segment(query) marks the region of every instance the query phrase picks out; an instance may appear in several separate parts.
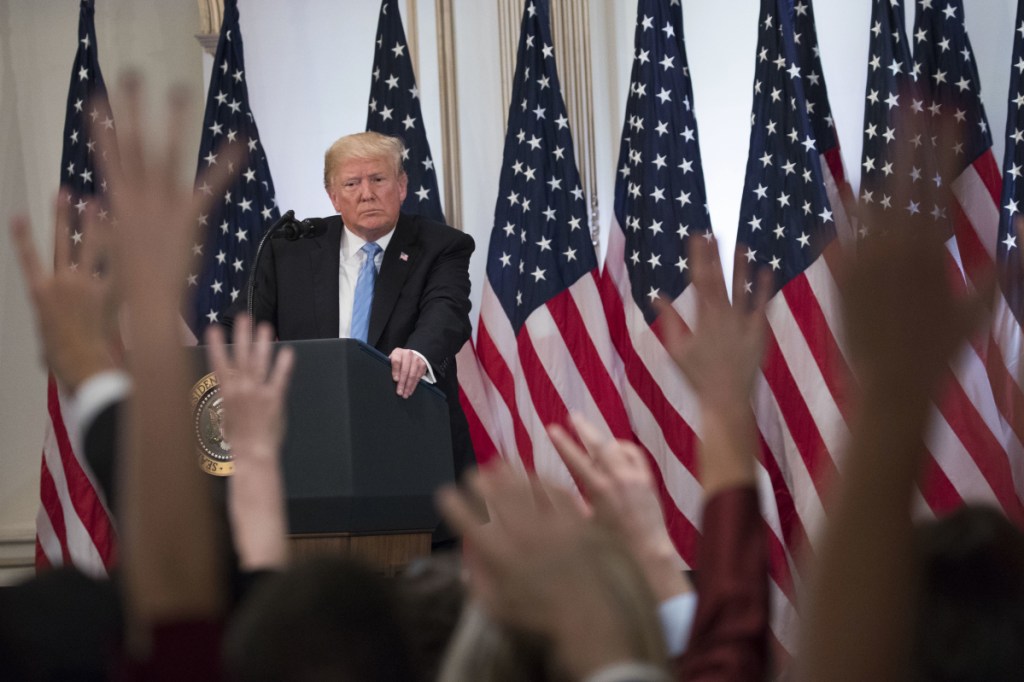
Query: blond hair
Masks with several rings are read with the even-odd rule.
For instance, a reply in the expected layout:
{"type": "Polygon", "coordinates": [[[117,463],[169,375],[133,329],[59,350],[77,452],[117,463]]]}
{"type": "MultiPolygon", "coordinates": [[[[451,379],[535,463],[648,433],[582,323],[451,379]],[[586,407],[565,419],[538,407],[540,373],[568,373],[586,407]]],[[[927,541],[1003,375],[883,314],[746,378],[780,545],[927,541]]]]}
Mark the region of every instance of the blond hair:
{"type": "Polygon", "coordinates": [[[370,131],[342,136],[331,145],[325,153],[324,168],[324,187],[329,188],[333,173],[344,162],[351,159],[383,159],[392,162],[397,177],[403,175],[404,171],[402,163],[406,150],[404,143],[400,138],[370,131]]]}

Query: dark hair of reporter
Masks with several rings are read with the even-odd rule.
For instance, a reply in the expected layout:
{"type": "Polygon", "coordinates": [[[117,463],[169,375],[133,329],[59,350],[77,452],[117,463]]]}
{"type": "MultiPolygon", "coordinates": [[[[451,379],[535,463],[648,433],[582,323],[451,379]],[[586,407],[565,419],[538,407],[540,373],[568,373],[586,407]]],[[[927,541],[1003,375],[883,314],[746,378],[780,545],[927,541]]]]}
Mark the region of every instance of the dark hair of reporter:
{"type": "Polygon", "coordinates": [[[119,594],[113,581],[92,579],[72,568],[63,567],[43,572],[21,584],[0,588],[0,679],[12,682],[20,680],[106,680],[110,670],[111,656],[121,648],[123,627],[119,594]]]}
{"type": "Polygon", "coordinates": [[[915,532],[915,551],[919,563],[920,591],[916,616],[914,660],[916,679],[922,681],[997,682],[1021,679],[1024,674],[1024,535],[997,510],[982,506],[965,506],[947,517],[920,525],[915,532]]]}
{"type": "Polygon", "coordinates": [[[395,579],[395,586],[399,600],[400,612],[408,633],[414,665],[421,680],[436,680],[444,654],[459,622],[466,600],[466,590],[462,579],[460,559],[453,553],[439,553],[413,560],[395,579]]]}
{"type": "Polygon", "coordinates": [[[362,680],[401,681],[416,679],[404,628],[399,616],[398,604],[391,583],[359,562],[339,559],[316,559],[293,566],[283,573],[269,577],[255,588],[238,610],[225,639],[225,662],[232,679],[247,682],[282,680],[306,681],[331,680],[338,682],[362,680]]]}

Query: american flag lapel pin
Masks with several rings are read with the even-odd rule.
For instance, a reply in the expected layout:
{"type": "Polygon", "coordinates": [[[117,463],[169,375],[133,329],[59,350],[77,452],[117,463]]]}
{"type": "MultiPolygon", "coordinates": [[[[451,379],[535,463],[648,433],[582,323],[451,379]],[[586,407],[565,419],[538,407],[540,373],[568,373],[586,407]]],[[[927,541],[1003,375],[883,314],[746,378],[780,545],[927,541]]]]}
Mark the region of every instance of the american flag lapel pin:
{"type": "Polygon", "coordinates": [[[409,257],[407,253],[403,252],[401,252],[399,257],[401,261],[408,261],[409,257]]]}

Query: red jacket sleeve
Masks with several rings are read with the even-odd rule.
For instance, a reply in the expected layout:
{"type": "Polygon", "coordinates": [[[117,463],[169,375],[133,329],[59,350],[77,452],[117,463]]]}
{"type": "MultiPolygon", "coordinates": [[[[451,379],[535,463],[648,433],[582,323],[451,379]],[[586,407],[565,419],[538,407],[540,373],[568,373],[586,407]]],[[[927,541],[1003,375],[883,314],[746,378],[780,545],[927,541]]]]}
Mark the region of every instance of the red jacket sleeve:
{"type": "Polygon", "coordinates": [[[740,487],[720,492],[705,503],[702,536],[698,546],[698,605],[690,642],[677,667],[681,679],[689,681],[761,681],[767,672],[769,603],[767,541],[759,509],[756,488],[740,487]]]}

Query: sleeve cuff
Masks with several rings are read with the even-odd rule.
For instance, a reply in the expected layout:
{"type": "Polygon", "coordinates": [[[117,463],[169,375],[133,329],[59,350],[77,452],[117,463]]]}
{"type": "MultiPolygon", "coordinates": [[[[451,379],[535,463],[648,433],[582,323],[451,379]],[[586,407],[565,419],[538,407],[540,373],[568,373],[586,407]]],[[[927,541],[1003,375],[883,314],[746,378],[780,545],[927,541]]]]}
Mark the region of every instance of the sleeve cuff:
{"type": "Polygon", "coordinates": [[[69,411],[72,422],[77,428],[77,437],[74,446],[76,452],[83,452],[81,439],[97,416],[111,404],[123,399],[131,390],[131,380],[124,370],[111,369],[100,372],[83,381],[70,401],[69,411]]]}
{"type": "Polygon", "coordinates": [[[667,648],[670,657],[675,658],[684,653],[687,647],[692,630],[696,613],[698,597],[694,591],[676,595],[660,603],[658,607],[658,611],[667,648]]]}
{"type": "Polygon", "coordinates": [[[431,364],[423,354],[413,349],[408,349],[418,357],[423,360],[426,365],[426,372],[422,379],[424,381],[430,384],[436,384],[436,379],[431,364]]]}

